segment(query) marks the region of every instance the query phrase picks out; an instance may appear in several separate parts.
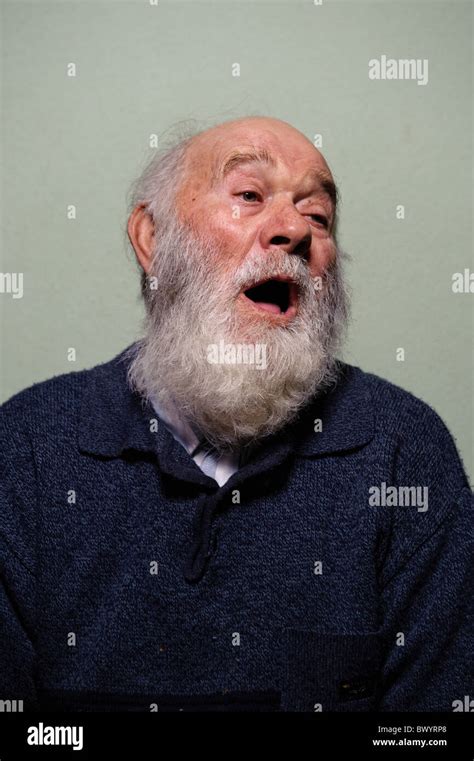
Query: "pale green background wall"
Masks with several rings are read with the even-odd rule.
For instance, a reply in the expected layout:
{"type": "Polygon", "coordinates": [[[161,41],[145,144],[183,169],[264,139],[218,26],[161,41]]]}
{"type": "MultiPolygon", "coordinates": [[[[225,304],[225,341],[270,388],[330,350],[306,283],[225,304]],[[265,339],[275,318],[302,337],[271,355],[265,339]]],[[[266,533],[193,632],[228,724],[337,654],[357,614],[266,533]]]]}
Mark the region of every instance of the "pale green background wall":
{"type": "Polygon", "coordinates": [[[473,396],[472,294],[454,294],[451,289],[452,274],[472,266],[472,4],[463,2],[417,1],[340,2],[328,0],[316,7],[311,0],[187,2],[172,0],[121,2],[2,2],[2,247],[1,272],[24,272],[24,298],[1,294],[1,401],[37,380],[109,359],[137,337],[142,314],[136,270],[123,241],[128,185],[150,152],[148,138],[182,119],[194,118],[206,122],[258,112],[286,119],[311,138],[317,132],[323,134],[323,151],[342,190],[339,242],[353,257],[348,272],[354,291],[354,318],[344,359],[394,381],[427,401],[439,412],[453,433],[471,477],[473,396]],[[423,87],[412,81],[369,81],[367,60],[381,56],[429,59],[429,83],[423,87]],[[72,367],[66,356],[67,347],[76,347],[78,360],[72,367]],[[395,219],[395,204],[406,205],[405,221],[395,219]],[[66,219],[67,204],[77,205],[77,220],[66,219]],[[65,76],[68,62],[77,63],[77,78],[65,76]],[[405,363],[395,361],[396,347],[405,347],[405,363]],[[239,62],[241,78],[232,78],[231,65],[239,62]]]}

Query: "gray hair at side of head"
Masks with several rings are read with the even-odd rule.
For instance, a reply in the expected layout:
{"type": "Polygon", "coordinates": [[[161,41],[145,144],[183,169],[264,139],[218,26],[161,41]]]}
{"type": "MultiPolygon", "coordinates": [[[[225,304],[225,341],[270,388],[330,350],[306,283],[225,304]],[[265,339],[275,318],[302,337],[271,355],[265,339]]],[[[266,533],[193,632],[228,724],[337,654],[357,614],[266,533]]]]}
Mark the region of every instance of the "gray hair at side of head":
{"type": "MultiPolygon", "coordinates": [[[[171,128],[159,139],[159,147],[151,158],[147,160],[145,165],[137,179],[132,184],[129,191],[127,205],[128,209],[127,220],[136,206],[143,205],[152,218],[155,225],[165,224],[174,217],[176,197],[184,177],[186,151],[195,137],[204,130],[197,128],[193,119],[178,123],[171,128]]],[[[141,291],[146,307],[148,304],[149,290],[147,286],[147,274],[141,270],[141,291]]]]}

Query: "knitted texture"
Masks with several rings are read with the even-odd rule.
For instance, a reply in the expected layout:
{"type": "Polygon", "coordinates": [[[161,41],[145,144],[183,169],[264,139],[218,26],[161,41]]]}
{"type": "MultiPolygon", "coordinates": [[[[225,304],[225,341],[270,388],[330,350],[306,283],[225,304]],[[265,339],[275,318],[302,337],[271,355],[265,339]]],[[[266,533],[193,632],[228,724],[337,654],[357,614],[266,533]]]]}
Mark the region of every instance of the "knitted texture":
{"type": "Polygon", "coordinates": [[[221,487],[202,472],[156,416],[155,410],[132,393],[126,383],[127,360],[124,352],[111,361],[88,370],[61,375],[20,392],[0,407],[0,700],[24,699],[25,711],[49,707],[67,710],[158,710],[409,711],[448,711],[474,692],[472,668],[473,616],[473,501],[467,478],[452,438],[439,416],[425,403],[383,379],[341,362],[339,382],[304,408],[296,420],[260,443],[249,461],[221,487]]]}

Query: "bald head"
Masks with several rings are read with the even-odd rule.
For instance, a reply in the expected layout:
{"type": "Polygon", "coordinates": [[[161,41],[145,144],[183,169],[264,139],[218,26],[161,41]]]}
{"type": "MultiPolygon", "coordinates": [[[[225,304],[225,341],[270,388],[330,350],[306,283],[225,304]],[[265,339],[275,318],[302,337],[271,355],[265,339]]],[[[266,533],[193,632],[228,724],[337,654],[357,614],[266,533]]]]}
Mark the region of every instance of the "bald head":
{"type": "Polygon", "coordinates": [[[259,116],[251,116],[228,121],[212,127],[201,132],[192,139],[188,152],[190,163],[195,166],[202,166],[214,160],[216,151],[238,143],[257,145],[266,145],[269,149],[274,148],[285,155],[289,162],[299,161],[305,158],[312,158],[322,163],[329,173],[329,168],[320,152],[316,149],[308,138],[290,124],[282,120],[271,117],[259,116]]]}

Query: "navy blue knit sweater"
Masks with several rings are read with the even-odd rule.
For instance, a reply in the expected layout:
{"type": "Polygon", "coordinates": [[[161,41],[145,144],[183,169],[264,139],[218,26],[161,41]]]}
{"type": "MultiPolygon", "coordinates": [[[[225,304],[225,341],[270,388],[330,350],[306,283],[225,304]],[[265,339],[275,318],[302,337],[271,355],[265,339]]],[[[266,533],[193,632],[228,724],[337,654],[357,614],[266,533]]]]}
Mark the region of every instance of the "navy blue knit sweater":
{"type": "Polygon", "coordinates": [[[24,710],[183,710],[386,711],[451,711],[474,692],[472,668],[473,616],[473,509],[471,492],[453,440],[440,418],[427,404],[384,380],[342,362],[339,383],[307,406],[293,423],[263,442],[252,457],[222,488],[200,471],[187,453],[126,384],[125,353],[91,370],[64,374],[20,392],[0,408],[0,700],[24,700],[24,710]]]}

